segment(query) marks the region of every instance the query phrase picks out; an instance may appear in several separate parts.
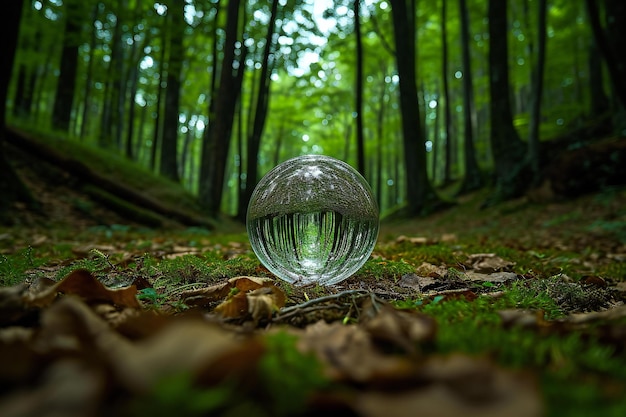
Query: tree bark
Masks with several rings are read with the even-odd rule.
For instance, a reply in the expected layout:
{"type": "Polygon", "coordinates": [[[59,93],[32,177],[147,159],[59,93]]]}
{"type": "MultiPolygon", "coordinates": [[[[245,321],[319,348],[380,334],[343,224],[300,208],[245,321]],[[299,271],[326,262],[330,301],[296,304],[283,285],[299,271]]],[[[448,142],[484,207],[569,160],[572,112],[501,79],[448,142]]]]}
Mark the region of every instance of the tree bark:
{"type": "Polygon", "coordinates": [[[476,159],[474,141],[474,105],[473,78],[471,68],[469,25],[469,13],[467,7],[466,0],[459,0],[459,10],[461,22],[461,44],[462,54],[463,76],[464,140],[464,161],[465,169],[464,178],[460,188],[459,193],[466,193],[480,188],[483,184],[479,167],[476,159]]]}
{"type": "MultiPolygon", "coordinates": [[[[272,40],[274,36],[279,3],[279,0],[273,0],[267,29],[259,79],[252,128],[247,137],[247,148],[246,171],[245,187],[242,197],[238,202],[238,219],[244,221],[247,212],[247,208],[258,179],[258,156],[263,132],[267,118],[270,96],[271,77],[273,64],[270,60],[272,53],[273,44],[272,40]]],[[[241,160],[239,164],[244,164],[241,160]]]]}
{"type": "Polygon", "coordinates": [[[537,58],[532,73],[532,84],[531,105],[530,124],[528,142],[528,156],[535,183],[539,180],[540,159],[539,152],[540,145],[539,131],[541,112],[541,102],[543,91],[543,85],[545,61],[546,49],[546,32],[547,10],[547,0],[538,0],[538,20],[537,25],[538,41],[537,58]]]}
{"type": "Polygon", "coordinates": [[[25,201],[32,204],[33,200],[28,190],[11,166],[5,155],[6,123],[5,117],[8,88],[11,78],[16,48],[18,40],[21,16],[23,7],[23,0],[16,0],[5,4],[1,20],[4,31],[4,38],[0,45],[0,54],[3,58],[0,62],[0,223],[11,223],[11,210],[15,201],[25,201]]]}
{"type": "Polygon", "coordinates": [[[89,50],[86,79],[85,78],[84,94],[81,125],[79,137],[82,141],[85,138],[88,126],[91,103],[91,91],[93,83],[93,68],[96,46],[97,40],[95,23],[98,16],[99,7],[99,3],[93,6],[90,23],[91,28],[89,50]]]}
{"type": "Polygon", "coordinates": [[[184,19],[185,0],[171,0],[167,18],[171,19],[169,45],[169,55],[163,126],[163,134],[161,144],[160,167],[160,174],[176,182],[180,181],[178,169],[178,142],[179,120],[180,80],[184,58],[183,40],[186,23],[184,19]]]}
{"type": "Polygon", "coordinates": [[[433,210],[441,201],[435,192],[428,178],[427,172],[426,153],[417,91],[415,59],[416,54],[415,35],[415,14],[414,3],[410,0],[411,7],[407,6],[407,0],[391,0],[394,31],[397,70],[399,78],[400,102],[405,163],[407,198],[407,212],[409,216],[423,215],[433,210]]]}
{"type": "Polygon", "coordinates": [[[626,3],[622,0],[604,0],[605,8],[608,17],[607,34],[603,29],[600,20],[597,0],[586,0],[587,9],[592,32],[596,43],[607,65],[608,71],[615,94],[620,103],[622,108],[626,109],[626,58],[623,52],[623,46],[626,41],[626,3]]]}
{"type": "Polygon", "coordinates": [[[448,184],[452,181],[451,169],[452,165],[452,135],[451,122],[452,124],[448,76],[448,57],[447,34],[447,0],[442,0],[442,10],[441,14],[442,22],[441,26],[442,46],[442,69],[443,101],[443,123],[445,135],[443,181],[444,186],[448,184]]]}
{"type": "Polygon", "coordinates": [[[225,34],[224,56],[221,65],[219,83],[215,96],[215,105],[214,112],[209,115],[209,125],[205,132],[202,151],[199,181],[199,201],[208,211],[212,215],[217,215],[220,211],[228,153],[230,145],[236,103],[239,98],[243,77],[246,48],[242,46],[241,53],[238,59],[236,56],[240,0],[228,1],[225,34]]]}
{"type": "Polygon", "coordinates": [[[80,26],[75,18],[73,8],[78,6],[75,2],[69,1],[64,3],[65,9],[65,24],[60,69],[52,114],[52,127],[69,133],[71,118],[73,107],[78,61],[78,44],[77,39],[80,34],[80,26]]]}
{"type": "Polygon", "coordinates": [[[602,117],[609,109],[609,101],[604,89],[604,81],[601,55],[593,38],[589,43],[588,65],[589,71],[590,106],[589,112],[592,117],[602,117]]]}
{"type": "Polygon", "coordinates": [[[364,178],[366,176],[365,167],[364,137],[363,126],[363,51],[360,16],[360,0],[354,0],[353,5],[355,27],[356,53],[356,69],[355,92],[356,132],[357,165],[357,169],[364,178]]]}
{"type": "Polygon", "coordinates": [[[518,196],[523,192],[525,186],[523,178],[519,175],[524,171],[526,148],[514,127],[511,112],[509,75],[508,70],[508,56],[507,1],[497,0],[490,0],[488,7],[489,31],[489,67],[491,126],[491,146],[493,159],[495,167],[494,174],[496,186],[495,193],[488,198],[484,205],[488,206],[504,200],[518,196]]]}

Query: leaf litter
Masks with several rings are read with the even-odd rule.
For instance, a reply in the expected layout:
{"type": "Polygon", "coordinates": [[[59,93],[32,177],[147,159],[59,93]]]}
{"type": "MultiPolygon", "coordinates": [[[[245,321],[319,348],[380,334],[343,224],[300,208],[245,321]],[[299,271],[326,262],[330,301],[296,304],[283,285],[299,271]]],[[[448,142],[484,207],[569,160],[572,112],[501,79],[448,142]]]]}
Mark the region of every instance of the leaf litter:
{"type": "MultiPolygon", "coordinates": [[[[384,280],[360,275],[332,288],[293,288],[275,280],[259,265],[239,275],[210,275],[187,261],[206,262],[206,252],[217,252],[225,260],[237,260],[250,251],[240,242],[215,243],[205,237],[192,244],[166,238],[139,240],[131,250],[122,239],[115,243],[72,244],[74,260],[41,265],[25,283],[0,289],[0,416],[47,415],[81,416],[116,415],[306,415],[330,412],[364,416],[447,415],[539,416],[547,414],[541,366],[504,366],[493,351],[442,349],[440,344],[452,322],[466,314],[462,309],[448,317],[429,314],[430,310],[465,301],[468,306],[505,299],[513,287],[520,298],[515,307],[498,310],[498,327],[507,332],[529,331],[547,338],[554,336],[601,342],[609,351],[603,358],[612,358],[626,352],[626,288],[619,274],[599,276],[595,267],[622,262],[626,247],[594,235],[552,236],[539,229],[539,241],[506,241],[506,246],[528,255],[537,265],[531,269],[521,269],[517,258],[495,252],[485,239],[478,251],[465,245],[463,236],[448,234],[421,236],[406,229],[401,237],[382,243],[373,255],[375,264],[392,271],[396,261],[416,266],[384,280]],[[159,285],[170,271],[151,272],[147,255],[159,260],[187,262],[193,269],[177,271],[179,282],[171,289],[159,285]],[[569,264],[585,275],[574,280],[558,266],[569,264]],[[67,269],[83,261],[100,262],[96,269],[67,269]],[[450,255],[440,256],[434,251],[443,246],[451,248],[450,255]],[[524,307],[527,300],[542,301],[541,307],[524,307]],[[417,251],[431,251],[427,257],[409,258],[417,251]]],[[[610,377],[602,385],[622,393],[624,384],[610,377]]],[[[38,233],[36,241],[42,251],[53,238],[38,233]]],[[[556,350],[552,367],[565,360],[556,350]]],[[[466,228],[480,228],[472,218],[466,228]]],[[[606,375],[621,372],[614,367],[606,375]]],[[[462,227],[447,225],[448,230],[462,227]]]]}
{"type": "Polygon", "coordinates": [[[330,383],[341,388],[341,397],[334,390],[322,389],[306,397],[306,410],[346,409],[363,416],[391,416],[429,412],[437,402],[438,415],[461,413],[468,415],[541,415],[541,402],[534,379],[517,371],[505,370],[484,359],[458,354],[451,357],[427,353],[437,331],[437,324],[433,318],[423,314],[399,309],[369,291],[346,291],[327,298],[318,305],[336,305],[346,318],[351,309],[358,322],[350,324],[334,321],[316,320],[294,327],[284,325],[286,315],[294,311],[305,314],[315,303],[285,308],[286,295],[271,279],[256,277],[238,277],[210,287],[182,292],[179,297],[199,307],[177,314],[167,314],[139,304],[136,286],[112,289],[106,287],[90,272],[79,268],[57,283],[44,278],[31,284],[5,288],[0,293],[0,315],[4,318],[0,336],[0,384],[4,392],[0,401],[0,414],[4,416],[33,415],[56,415],[79,416],[129,412],[134,401],[146,395],[165,378],[185,373],[201,387],[214,387],[227,381],[241,386],[241,395],[253,395],[254,387],[249,385],[250,375],[255,375],[267,348],[267,335],[284,331],[296,337],[295,348],[303,355],[314,355],[322,366],[322,373],[330,383]],[[403,405],[394,409],[386,407],[391,403],[403,405]],[[235,321],[252,325],[234,326],[235,321]],[[478,390],[474,381],[482,382],[478,390]],[[217,301],[217,307],[206,308],[217,301]]]}

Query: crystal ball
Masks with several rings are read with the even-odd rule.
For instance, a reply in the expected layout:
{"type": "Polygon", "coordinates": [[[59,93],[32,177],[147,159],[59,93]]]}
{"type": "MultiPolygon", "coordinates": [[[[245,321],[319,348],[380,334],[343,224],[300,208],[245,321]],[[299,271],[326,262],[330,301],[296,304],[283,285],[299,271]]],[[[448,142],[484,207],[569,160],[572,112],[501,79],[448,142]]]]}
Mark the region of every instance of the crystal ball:
{"type": "Polygon", "coordinates": [[[356,170],[346,163],[337,159],[320,155],[305,155],[288,160],[275,167],[264,176],[253,191],[247,212],[247,230],[252,249],[265,267],[282,280],[299,285],[315,284],[330,285],[339,283],[352,275],[367,261],[376,243],[379,229],[379,210],[368,183],[356,170]]]}

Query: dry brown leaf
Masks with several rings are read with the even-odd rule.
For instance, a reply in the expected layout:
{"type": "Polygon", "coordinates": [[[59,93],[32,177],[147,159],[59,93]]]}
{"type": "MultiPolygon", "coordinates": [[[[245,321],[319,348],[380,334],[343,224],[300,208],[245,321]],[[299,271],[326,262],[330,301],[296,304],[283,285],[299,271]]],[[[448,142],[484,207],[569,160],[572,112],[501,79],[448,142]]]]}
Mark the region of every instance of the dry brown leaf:
{"type": "Polygon", "coordinates": [[[99,415],[99,405],[105,391],[105,382],[103,376],[92,368],[85,365],[76,360],[64,359],[54,363],[47,368],[42,378],[41,385],[29,391],[17,391],[3,399],[0,405],[0,414],[4,417],[82,417],[99,415]]]}
{"type": "Polygon", "coordinates": [[[493,253],[478,253],[476,254],[470,254],[468,257],[469,266],[476,272],[481,273],[491,273],[505,271],[509,270],[516,263],[507,261],[499,257],[493,253]]]}
{"type": "Polygon", "coordinates": [[[324,366],[328,377],[335,380],[349,380],[361,383],[378,383],[382,384],[390,380],[396,381],[413,378],[415,370],[415,364],[405,357],[385,355],[377,350],[372,342],[370,334],[364,328],[354,325],[344,325],[338,322],[328,323],[320,321],[306,327],[298,342],[298,348],[305,352],[313,352],[324,366]]]}
{"type": "Polygon", "coordinates": [[[434,241],[426,237],[408,237],[404,235],[401,235],[396,238],[396,243],[399,244],[406,242],[419,246],[431,244],[435,243],[434,241]]]}
{"type": "Polygon", "coordinates": [[[408,353],[415,354],[418,350],[417,348],[420,343],[433,340],[436,333],[436,323],[433,318],[416,312],[403,311],[399,310],[388,304],[374,303],[369,299],[365,300],[361,313],[363,326],[374,340],[389,343],[401,348],[408,353]]]}
{"type": "Polygon", "coordinates": [[[460,355],[456,355],[448,358],[431,357],[424,364],[419,372],[420,383],[409,389],[380,392],[374,391],[364,391],[355,397],[353,407],[361,416],[372,417],[418,416],[441,417],[457,416],[498,417],[502,416],[521,417],[537,417],[543,415],[543,405],[534,380],[523,374],[503,370],[489,362],[460,355]]]}
{"type": "Polygon", "coordinates": [[[435,278],[419,276],[415,274],[407,274],[402,276],[398,283],[402,287],[415,289],[420,292],[424,292],[438,288],[445,284],[440,280],[435,278]]]}
{"type": "Polygon", "coordinates": [[[0,326],[12,325],[27,317],[33,313],[33,309],[27,305],[24,301],[25,294],[28,293],[26,285],[22,284],[10,287],[0,287],[0,326]]]}
{"type": "Polygon", "coordinates": [[[241,276],[232,278],[225,282],[213,286],[185,291],[181,293],[181,298],[187,305],[204,306],[216,301],[222,300],[228,296],[233,288],[237,288],[240,292],[245,292],[257,289],[266,286],[273,286],[273,280],[269,278],[244,276],[241,276]]]}
{"type": "Polygon", "coordinates": [[[248,310],[255,322],[263,318],[269,319],[273,313],[277,311],[285,305],[286,300],[286,296],[282,290],[272,285],[273,286],[262,287],[247,293],[248,306],[248,310]]]}
{"type": "MultiPolygon", "coordinates": [[[[81,300],[75,297],[64,297],[43,311],[41,328],[33,342],[33,347],[37,352],[78,357],[100,358],[117,383],[134,393],[146,392],[152,385],[163,377],[177,373],[189,372],[193,375],[208,372],[225,355],[229,357],[235,351],[245,359],[246,354],[255,357],[251,352],[261,351],[258,341],[247,339],[198,319],[171,319],[153,334],[135,343],[124,337],[113,329],[81,300]]],[[[229,371],[229,367],[221,368],[226,374],[212,375],[216,378],[225,376],[229,371]]]]}
{"type": "Polygon", "coordinates": [[[448,272],[447,268],[439,266],[434,265],[426,262],[424,262],[419,266],[417,267],[415,272],[418,276],[427,277],[438,278],[442,278],[446,276],[448,272]]]}
{"type": "Polygon", "coordinates": [[[138,308],[142,306],[136,298],[137,291],[134,285],[128,287],[116,289],[109,289],[94,277],[92,273],[87,270],[81,269],[72,272],[67,277],[55,284],[40,291],[30,291],[24,298],[27,304],[38,307],[44,307],[50,304],[56,297],[58,293],[71,294],[76,295],[88,302],[109,302],[124,307],[138,308]]]}
{"type": "Polygon", "coordinates": [[[462,275],[466,279],[471,281],[482,282],[501,283],[505,283],[513,281],[518,278],[517,274],[510,272],[481,273],[473,271],[469,271],[462,275]]]}
{"type": "Polygon", "coordinates": [[[242,318],[248,315],[248,302],[246,293],[240,292],[230,297],[221,303],[215,308],[215,312],[216,312],[227,318],[242,318]]]}
{"type": "Polygon", "coordinates": [[[262,318],[270,318],[272,314],[285,305],[286,300],[286,296],[282,290],[269,282],[271,281],[260,281],[250,280],[249,277],[244,277],[234,282],[239,291],[236,295],[231,296],[215,308],[215,311],[228,318],[243,318],[250,314],[256,323],[262,318]]]}

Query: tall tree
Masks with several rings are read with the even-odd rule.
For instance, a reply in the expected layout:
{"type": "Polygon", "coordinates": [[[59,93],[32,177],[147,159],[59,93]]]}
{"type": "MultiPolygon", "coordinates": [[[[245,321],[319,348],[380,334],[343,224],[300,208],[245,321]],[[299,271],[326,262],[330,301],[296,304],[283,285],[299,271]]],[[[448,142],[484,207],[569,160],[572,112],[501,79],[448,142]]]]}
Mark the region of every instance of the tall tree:
{"type": "Polygon", "coordinates": [[[121,90],[124,84],[123,75],[123,58],[124,54],[123,47],[123,30],[122,17],[123,9],[120,2],[124,0],[115,0],[112,4],[114,8],[111,12],[115,15],[112,32],[110,49],[111,49],[109,65],[104,86],[104,95],[101,122],[101,127],[99,133],[99,144],[103,147],[110,146],[115,143],[118,147],[120,145],[121,137],[119,133],[122,126],[118,126],[122,121],[117,119],[124,114],[119,112],[121,90]]]}
{"type": "Polygon", "coordinates": [[[474,142],[474,122],[475,118],[473,84],[473,78],[471,68],[470,42],[469,29],[469,15],[467,7],[466,0],[459,0],[459,9],[461,24],[461,45],[462,55],[463,77],[464,141],[464,161],[465,169],[464,178],[459,191],[461,193],[472,191],[482,187],[482,179],[479,167],[476,158],[474,142]]]}
{"type": "Polygon", "coordinates": [[[241,0],[232,0],[227,3],[224,50],[219,77],[219,84],[215,93],[215,103],[213,111],[209,114],[209,125],[204,133],[199,181],[199,202],[206,207],[210,214],[215,215],[219,213],[221,204],[227,160],[230,144],[236,104],[239,97],[242,83],[246,50],[242,43],[238,41],[238,27],[241,0]],[[238,44],[241,48],[239,56],[236,55],[238,44]]]}
{"type": "Polygon", "coordinates": [[[87,131],[92,97],[91,93],[93,82],[93,72],[97,39],[96,25],[96,21],[98,17],[100,3],[98,3],[93,6],[90,22],[90,37],[88,61],[87,65],[84,89],[81,126],[79,134],[79,139],[84,140],[87,131]]]}
{"type": "Polygon", "coordinates": [[[168,14],[170,22],[169,55],[163,126],[163,134],[161,143],[160,174],[178,183],[179,179],[178,164],[178,140],[179,124],[180,80],[184,58],[183,38],[186,25],[184,17],[185,0],[170,0],[168,14]]]}
{"type": "Polygon", "coordinates": [[[80,7],[80,3],[76,3],[76,0],[70,0],[64,3],[65,7],[64,16],[64,34],[58,80],[52,115],[52,126],[57,129],[69,132],[76,85],[76,79],[78,63],[78,41],[81,31],[76,9],[80,7]]]}
{"type": "Polygon", "coordinates": [[[365,178],[364,132],[363,131],[363,49],[361,29],[360,6],[360,0],[353,0],[354,24],[354,29],[356,41],[356,69],[355,92],[356,133],[357,163],[357,169],[365,178]]]}
{"type": "MultiPolygon", "coordinates": [[[[247,137],[247,152],[246,167],[245,188],[238,203],[238,216],[240,220],[244,220],[248,205],[258,178],[258,158],[262,136],[266,121],[269,107],[271,79],[273,64],[273,55],[272,50],[279,4],[279,0],[272,0],[271,8],[261,63],[261,69],[257,84],[256,101],[254,107],[255,111],[252,120],[252,125],[247,137]]],[[[240,167],[244,164],[240,159],[240,167]]]]}
{"type": "Polygon", "coordinates": [[[590,104],[589,114],[593,117],[603,116],[609,109],[609,100],[604,89],[604,79],[603,72],[602,57],[597,47],[595,40],[591,39],[589,42],[589,51],[588,58],[589,78],[590,104]]]}
{"type": "Polygon", "coordinates": [[[605,32],[601,24],[598,4],[597,0],[586,0],[588,14],[591,27],[595,41],[606,62],[608,71],[615,94],[620,103],[622,108],[626,109],[626,58],[623,52],[623,46],[626,41],[626,2],[619,0],[605,0],[604,2],[608,25],[605,32]]]}
{"type": "Polygon", "coordinates": [[[21,14],[23,7],[23,0],[16,0],[5,4],[3,10],[0,21],[4,30],[4,38],[0,45],[0,54],[3,58],[0,62],[0,222],[4,223],[10,221],[12,216],[9,211],[15,201],[31,201],[31,197],[28,191],[7,160],[4,145],[6,133],[6,121],[5,117],[8,87],[11,77],[18,38],[21,14]]]}
{"type": "Polygon", "coordinates": [[[520,175],[527,166],[525,162],[526,148],[513,124],[510,99],[510,90],[508,64],[508,54],[507,1],[497,0],[489,0],[488,7],[489,33],[489,71],[491,126],[491,136],[490,136],[492,155],[495,167],[495,175],[496,191],[486,200],[485,205],[490,205],[506,199],[518,196],[524,189],[524,178],[520,175]]]}
{"type": "Polygon", "coordinates": [[[442,0],[441,19],[441,33],[442,51],[441,49],[442,65],[443,99],[443,123],[445,135],[443,178],[443,184],[446,185],[452,181],[451,169],[452,165],[452,143],[453,145],[451,124],[452,122],[448,75],[448,63],[449,59],[448,54],[447,29],[447,0],[442,0]]]}
{"type": "Polygon", "coordinates": [[[164,16],[161,31],[161,35],[160,54],[158,63],[159,67],[157,89],[156,110],[150,158],[150,168],[154,171],[157,164],[157,152],[160,147],[162,135],[162,123],[161,118],[163,107],[162,103],[163,99],[163,94],[165,90],[165,85],[164,78],[166,77],[165,64],[165,60],[167,48],[168,30],[168,20],[167,16],[164,16]]]}
{"type": "MultiPolygon", "coordinates": [[[[24,118],[29,118],[31,115],[33,100],[35,92],[35,85],[37,78],[37,66],[29,65],[23,60],[19,63],[14,98],[13,115],[24,118]]],[[[39,54],[42,48],[42,31],[38,26],[33,11],[34,9],[29,7],[24,12],[24,16],[22,16],[22,25],[33,27],[35,33],[26,35],[22,33],[20,49],[32,50],[33,53],[39,54]]]]}
{"type": "Polygon", "coordinates": [[[543,93],[543,85],[546,50],[547,0],[539,0],[537,4],[538,8],[538,20],[537,25],[538,43],[537,58],[533,67],[532,74],[532,83],[530,124],[528,142],[528,157],[535,182],[539,179],[540,158],[539,153],[539,130],[541,111],[541,100],[543,93]]]}
{"type": "Polygon", "coordinates": [[[427,171],[425,142],[419,105],[416,75],[416,43],[415,38],[416,30],[415,19],[416,13],[414,0],[391,0],[394,31],[396,63],[399,79],[400,107],[401,111],[407,193],[408,215],[421,215],[433,210],[441,201],[435,192],[428,178],[427,171]]]}

